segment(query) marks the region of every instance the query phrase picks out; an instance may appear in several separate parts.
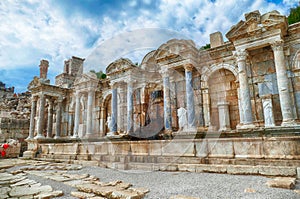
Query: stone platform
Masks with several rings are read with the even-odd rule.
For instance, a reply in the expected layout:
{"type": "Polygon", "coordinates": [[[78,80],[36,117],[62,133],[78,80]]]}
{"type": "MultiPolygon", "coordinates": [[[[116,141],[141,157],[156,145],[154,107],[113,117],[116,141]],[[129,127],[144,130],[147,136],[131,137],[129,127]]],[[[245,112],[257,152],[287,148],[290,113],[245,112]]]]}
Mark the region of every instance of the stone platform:
{"type": "Polygon", "coordinates": [[[118,169],[177,171],[206,172],[211,172],[237,174],[248,174],[274,176],[297,176],[297,167],[300,167],[300,136],[288,136],[284,137],[262,137],[218,138],[196,139],[178,139],[168,140],[120,141],[107,140],[97,141],[79,140],[67,143],[63,140],[55,140],[55,144],[49,140],[37,141],[35,147],[38,151],[36,157],[48,160],[108,167],[118,169]]]}

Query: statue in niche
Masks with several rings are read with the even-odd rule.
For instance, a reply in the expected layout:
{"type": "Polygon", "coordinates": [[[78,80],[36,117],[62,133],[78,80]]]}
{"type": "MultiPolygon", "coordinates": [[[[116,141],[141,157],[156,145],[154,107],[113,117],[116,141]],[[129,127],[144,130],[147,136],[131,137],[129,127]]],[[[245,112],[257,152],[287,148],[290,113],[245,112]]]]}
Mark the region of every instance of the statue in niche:
{"type": "Polygon", "coordinates": [[[182,130],[187,129],[187,112],[185,108],[181,107],[177,110],[178,121],[179,125],[179,131],[182,130]]]}
{"type": "Polygon", "coordinates": [[[273,113],[272,101],[270,100],[264,100],[263,103],[264,114],[265,120],[265,126],[268,127],[275,126],[274,118],[273,113]]]}
{"type": "Polygon", "coordinates": [[[112,132],[113,126],[113,122],[111,117],[108,113],[107,120],[107,122],[106,123],[109,130],[109,133],[108,131],[107,136],[114,136],[115,134],[115,132],[112,132]]]}

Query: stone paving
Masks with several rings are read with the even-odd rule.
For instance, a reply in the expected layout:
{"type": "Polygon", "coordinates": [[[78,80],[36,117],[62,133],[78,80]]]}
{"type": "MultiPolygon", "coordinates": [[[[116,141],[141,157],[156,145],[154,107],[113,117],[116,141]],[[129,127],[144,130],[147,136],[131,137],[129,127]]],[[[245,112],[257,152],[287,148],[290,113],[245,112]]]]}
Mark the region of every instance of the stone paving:
{"type": "Polygon", "coordinates": [[[11,161],[3,160],[0,163],[1,174],[0,172],[0,199],[13,198],[50,198],[62,196],[65,194],[60,190],[55,190],[49,185],[44,185],[34,180],[28,179],[28,175],[34,175],[43,178],[49,179],[75,188],[79,191],[73,191],[69,194],[76,198],[84,198],[97,199],[101,198],[120,199],[141,199],[151,190],[144,188],[132,188],[132,184],[120,181],[108,182],[102,182],[95,176],[88,174],[71,174],[66,172],[69,171],[82,169],[82,166],[78,165],[65,164],[61,163],[55,163],[36,161],[15,160],[11,161]],[[19,169],[10,171],[5,170],[15,166],[21,166],[19,169]]]}
{"type": "MultiPolygon", "coordinates": [[[[137,188],[130,183],[119,180],[108,182],[103,182],[97,177],[88,173],[75,173],[79,170],[83,170],[83,166],[63,163],[57,163],[31,160],[11,159],[0,159],[0,199],[13,198],[27,199],[28,198],[49,198],[69,196],[73,198],[82,198],[99,199],[103,198],[116,199],[140,199],[145,197],[151,191],[147,188],[137,188]],[[43,180],[41,179],[47,179],[59,184],[61,189],[55,189],[43,180]],[[71,191],[64,191],[63,185],[74,188],[71,191]],[[32,179],[31,176],[35,176],[37,180],[32,179]]],[[[266,186],[271,187],[290,189],[295,189],[296,178],[282,177],[276,177],[267,181],[266,186]]],[[[169,198],[176,199],[198,199],[200,198],[182,195],[174,195],[169,198]]],[[[248,188],[243,191],[246,193],[256,193],[255,189],[248,188]]],[[[293,192],[300,194],[300,190],[296,189],[293,192]]]]}

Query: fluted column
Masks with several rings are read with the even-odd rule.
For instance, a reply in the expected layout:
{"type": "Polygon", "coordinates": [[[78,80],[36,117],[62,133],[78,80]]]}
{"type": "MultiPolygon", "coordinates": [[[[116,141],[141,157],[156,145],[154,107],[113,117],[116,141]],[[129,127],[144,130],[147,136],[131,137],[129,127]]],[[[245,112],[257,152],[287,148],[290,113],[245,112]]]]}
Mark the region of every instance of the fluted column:
{"type": "Polygon", "coordinates": [[[29,135],[27,139],[33,139],[34,137],[35,121],[36,112],[37,102],[37,98],[38,97],[34,96],[33,95],[31,105],[31,109],[30,124],[29,135]]]}
{"type": "Polygon", "coordinates": [[[61,136],[61,122],[62,116],[61,118],[62,106],[62,100],[60,97],[57,101],[56,119],[56,134],[54,138],[60,138],[61,136]]]}
{"type": "Polygon", "coordinates": [[[106,114],[106,109],[105,107],[101,107],[100,110],[100,137],[104,137],[105,135],[105,130],[106,114]]]}
{"type": "Polygon", "coordinates": [[[110,131],[113,133],[117,132],[117,120],[118,116],[117,109],[118,109],[117,104],[118,106],[117,101],[117,88],[115,83],[112,87],[112,97],[111,104],[112,102],[111,106],[112,112],[111,119],[112,125],[110,131]]]}
{"type": "Polygon", "coordinates": [[[47,131],[47,138],[52,138],[53,122],[53,103],[52,99],[48,99],[48,105],[49,103],[48,110],[48,116],[47,131]]]}
{"type": "Polygon", "coordinates": [[[93,116],[92,118],[93,112],[93,107],[94,103],[95,91],[93,89],[89,89],[88,94],[87,111],[87,123],[86,136],[88,137],[92,135],[93,133],[92,126],[93,116]]]}
{"type": "Polygon", "coordinates": [[[285,64],[285,60],[283,48],[284,43],[283,40],[279,40],[272,43],[271,46],[273,50],[274,54],[274,59],[276,71],[277,81],[279,93],[280,103],[282,115],[283,120],[281,125],[284,126],[294,125],[295,123],[294,117],[293,113],[292,102],[289,89],[289,82],[287,74],[287,69],[285,64]]]}
{"type": "Polygon", "coordinates": [[[133,132],[133,84],[132,82],[128,82],[127,85],[127,132],[128,134],[132,132],[133,132]]]}
{"type": "Polygon", "coordinates": [[[79,128],[80,112],[80,93],[78,92],[76,92],[75,107],[75,112],[74,125],[73,136],[71,137],[75,138],[78,138],[79,128]]]}
{"type": "Polygon", "coordinates": [[[193,66],[192,64],[188,64],[183,68],[185,68],[185,72],[186,88],[187,109],[188,126],[188,130],[194,130],[196,129],[195,122],[195,114],[194,97],[194,92],[193,87],[192,74],[193,66]]]}
{"type": "Polygon", "coordinates": [[[163,68],[160,72],[161,72],[163,78],[164,96],[164,125],[166,133],[168,134],[172,132],[172,121],[171,108],[170,91],[170,83],[169,72],[167,68],[163,68]]]}
{"type": "Polygon", "coordinates": [[[241,108],[238,110],[240,111],[240,115],[243,115],[240,120],[240,128],[254,128],[252,112],[251,98],[249,85],[248,82],[247,72],[246,65],[247,52],[244,50],[239,50],[234,53],[236,57],[238,65],[238,73],[239,79],[240,93],[239,98],[240,96],[241,108]]]}
{"type": "Polygon", "coordinates": [[[43,134],[44,121],[45,107],[45,100],[46,102],[45,95],[43,94],[40,95],[40,100],[39,111],[38,118],[39,118],[38,122],[37,126],[38,124],[37,135],[36,134],[35,139],[45,138],[45,136],[43,134]]]}

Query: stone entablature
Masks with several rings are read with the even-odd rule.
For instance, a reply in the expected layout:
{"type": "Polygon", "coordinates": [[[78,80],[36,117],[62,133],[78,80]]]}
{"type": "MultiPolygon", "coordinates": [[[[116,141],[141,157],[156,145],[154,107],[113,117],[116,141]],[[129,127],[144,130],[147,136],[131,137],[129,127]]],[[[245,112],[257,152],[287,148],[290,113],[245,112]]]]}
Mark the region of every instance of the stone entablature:
{"type": "MultiPolygon", "coordinates": [[[[239,131],[249,131],[259,128],[283,128],[297,125],[300,111],[300,39],[298,35],[300,28],[299,24],[288,26],[286,17],[275,11],[262,15],[257,11],[245,14],[245,20],[232,27],[226,35],[229,41],[224,42],[220,33],[212,34],[212,48],[205,50],[198,50],[193,41],[173,39],[163,44],[156,50],[152,51],[145,55],[140,66],[135,65],[128,59],[122,58],[115,61],[106,68],[107,78],[103,80],[98,79],[94,73],[81,74],[79,70],[75,79],[66,80],[71,69],[66,61],[64,74],[57,76],[57,80],[70,81],[68,87],[59,82],[54,86],[48,85],[45,78],[35,78],[29,87],[33,94],[33,98],[39,98],[39,103],[35,102],[32,107],[37,106],[38,114],[32,109],[32,119],[41,119],[44,110],[41,106],[47,106],[49,115],[47,121],[51,123],[51,111],[55,111],[55,127],[57,134],[76,137],[95,138],[103,137],[108,134],[114,136],[119,134],[140,135],[144,138],[161,135],[168,136],[175,133],[180,134],[202,131],[208,132],[219,131],[233,133],[239,131]],[[177,112],[178,108],[185,108],[187,116],[187,128],[183,131],[179,129],[177,112]],[[46,103],[45,99],[50,97],[50,101],[46,103]],[[64,127],[59,124],[59,120],[63,123],[64,127]]],[[[39,124],[37,129],[32,121],[31,135],[42,135],[47,126],[39,124]]]]}

